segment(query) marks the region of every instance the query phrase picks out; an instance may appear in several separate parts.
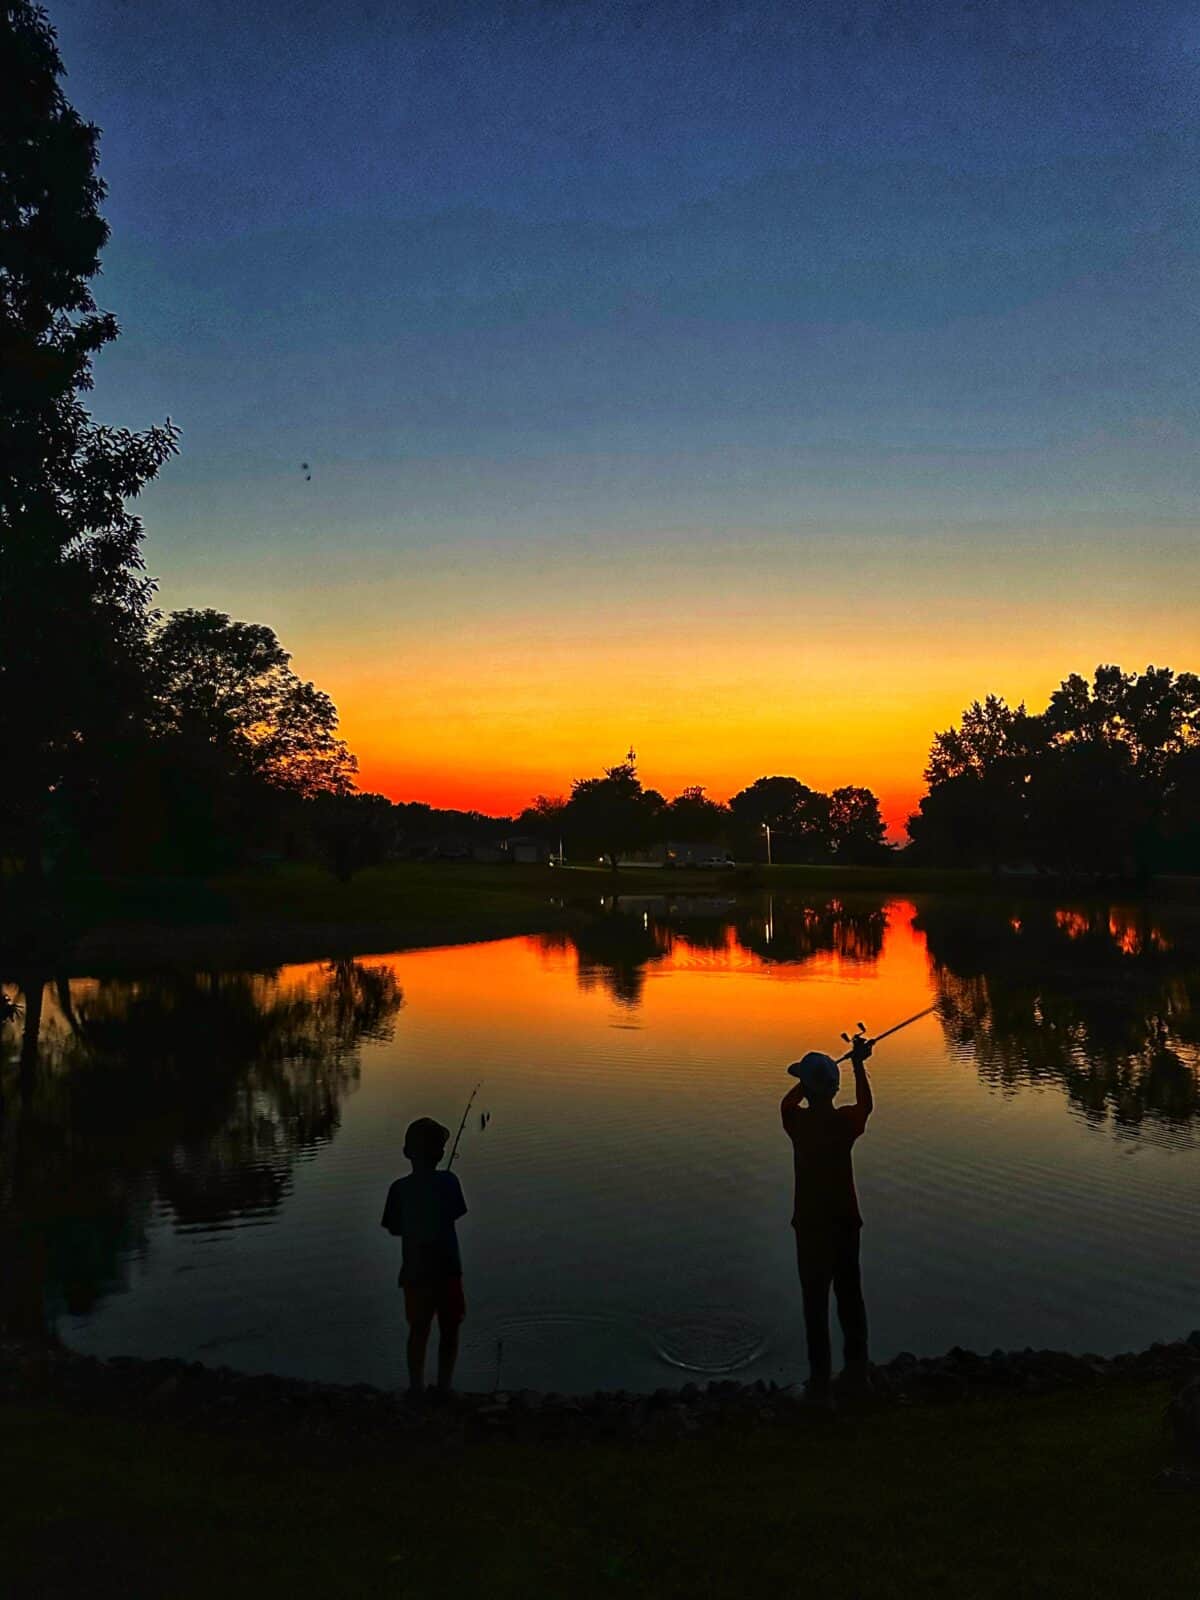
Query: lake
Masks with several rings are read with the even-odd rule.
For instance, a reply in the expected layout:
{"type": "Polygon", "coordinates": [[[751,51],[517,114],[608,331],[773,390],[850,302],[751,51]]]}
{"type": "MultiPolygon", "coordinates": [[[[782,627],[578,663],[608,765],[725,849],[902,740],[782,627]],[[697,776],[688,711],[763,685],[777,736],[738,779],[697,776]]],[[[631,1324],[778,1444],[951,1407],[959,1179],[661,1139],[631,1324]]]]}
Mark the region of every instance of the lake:
{"type": "Polygon", "coordinates": [[[397,1244],[378,1225],[409,1119],[430,1114],[455,1129],[474,1084],[483,1080],[455,1162],[471,1210],[460,1226],[469,1312],[458,1379],[463,1388],[647,1389],[722,1373],[796,1381],[807,1371],[790,1227],[791,1153],[777,1116],[789,1062],[811,1047],[840,1052],[839,1033],[862,1019],[873,1033],[929,1004],[939,1009],[880,1046],[871,1064],[877,1111],[856,1152],[872,1354],[1040,1346],[1111,1353],[1200,1327],[1196,1218],[1200,1189],[1200,922],[1194,909],[953,898],[690,898],[651,893],[595,902],[578,931],[253,971],[24,979],[26,1012],[3,1027],[5,1314],[10,1326],[51,1325],[79,1351],[170,1357],[392,1388],[404,1382],[397,1244]]]}

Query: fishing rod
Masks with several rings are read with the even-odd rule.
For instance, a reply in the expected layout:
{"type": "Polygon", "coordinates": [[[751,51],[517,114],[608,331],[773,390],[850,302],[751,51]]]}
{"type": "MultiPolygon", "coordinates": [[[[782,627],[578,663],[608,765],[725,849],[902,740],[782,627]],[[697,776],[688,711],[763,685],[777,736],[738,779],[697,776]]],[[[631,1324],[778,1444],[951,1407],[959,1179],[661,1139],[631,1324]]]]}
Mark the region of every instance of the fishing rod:
{"type": "Polygon", "coordinates": [[[472,1105],[483,1080],[479,1080],[474,1087],[468,1100],[456,1134],[454,1139],[446,1166],[447,1171],[451,1168],[457,1152],[458,1145],[472,1105]]]}
{"type": "MultiPolygon", "coordinates": [[[[937,1010],[937,1005],[931,1005],[898,1023],[871,1039],[866,1040],[872,1047],[886,1038],[937,1010]]],[[[849,1050],[836,1060],[838,1064],[852,1058],[853,1051],[849,1050]]],[[[857,1025],[859,1036],[865,1036],[865,1024],[860,1021],[857,1025]]],[[[849,1036],[844,1031],[841,1036],[845,1041],[850,1042],[849,1036]]]]}

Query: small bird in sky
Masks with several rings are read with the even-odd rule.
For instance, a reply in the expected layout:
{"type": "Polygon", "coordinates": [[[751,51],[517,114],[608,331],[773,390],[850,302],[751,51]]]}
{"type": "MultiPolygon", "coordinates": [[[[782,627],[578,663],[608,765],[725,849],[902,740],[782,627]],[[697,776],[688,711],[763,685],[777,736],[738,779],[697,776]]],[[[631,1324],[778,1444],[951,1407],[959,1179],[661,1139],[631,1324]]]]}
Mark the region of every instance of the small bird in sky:
{"type": "Polygon", "coordinates": [[[305,482],[311,482],[311,471],[308,461],[301,462],[301,470],[305,473],[305,482]]]}

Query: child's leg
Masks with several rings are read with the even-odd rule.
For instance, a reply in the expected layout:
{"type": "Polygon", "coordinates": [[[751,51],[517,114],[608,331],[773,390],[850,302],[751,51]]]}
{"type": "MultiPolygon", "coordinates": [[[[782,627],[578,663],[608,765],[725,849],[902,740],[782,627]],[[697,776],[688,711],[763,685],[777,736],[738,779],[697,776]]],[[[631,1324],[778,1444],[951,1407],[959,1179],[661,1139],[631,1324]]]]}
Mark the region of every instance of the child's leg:
{"type": "Polygon", "coordinates": [[[834,1266],[833,1285],[843,1337],[844,1359],[848,1369],[865,1369],[868,1358],[868,1329],[866,1308],[861,1283],[859,1230],[855,1228],[838,1240],[834,1266]]]}
{"type": "Polygon", "coordinates": [[[807,1347],[811,1382],[818,1386],[829,1383],[832,1365],[829,1325],[829,1293],[831,1278],[830,1263],[824,1258],[827,1253],[809,1241],[802,1241],[797,1237],[797,1261],[802,1293],[807,1347]]]}
{"type": "Polygon", "coordinates": [[[460,1329],[466,1310],[461,1278],[446,1281],[441,1288],[438,1299],[439,1344],[438,1357],[438,1390],[446,1394],[451,1390],[454,1370],[459,1348],[460,1329]]]}
{"type": "Polygon", "coordinates": [[[829,1324],[829,1278],[823,1274],[801,1277],[807,1347],[811,1381],[817,1385],[827,1384],[830,1379],[832,1364],[829,1324]]]}
{"type": "Polygon", "coordinates": [[[437,1382],[438,1389],[443,1392],[449,1391],[452,1386],[453,1375],[459,1347],[460,1325],[456,1322],[444,1322],[439,1319],[438,1377],[437,1382]]]}
{"type": "Polygon", "coordinates": [[[415,1317],[410,1316],[410,1323],[406,1349],[410,1392],[418,1395],[424,1391],[424,1379],[427,1344],[432,1323],[432,1313],[426,1315],[422,1313],[415,1317]]]}

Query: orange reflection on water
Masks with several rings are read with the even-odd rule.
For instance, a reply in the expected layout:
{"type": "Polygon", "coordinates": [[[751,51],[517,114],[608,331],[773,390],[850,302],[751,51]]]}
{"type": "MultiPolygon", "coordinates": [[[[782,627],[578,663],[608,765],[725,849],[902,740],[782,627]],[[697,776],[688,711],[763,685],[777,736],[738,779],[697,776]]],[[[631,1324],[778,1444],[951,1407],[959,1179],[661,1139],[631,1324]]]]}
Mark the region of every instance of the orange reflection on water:
{"type": "MultiPolygon", "coordinates": [[[[832,932],[833,949],[816,949],[800,960],[776,959],[748,946],[742,934],[765,937],[765,927],[730,924],[690,932],[685,918],[668,928],[648,913],[633,919],[644,935],[633,954],[595,942],[595,930],[559,931],[491,943],[409,952],[381,959],[393,967],[413,1010],[433,1026],[452,1028],[460,1055],[483,1062],[497,1041],[519,1039],[530,1057],[548,1062],[600,1027],[648,1028],[659,1038],[676,1038],[683,1058],[692,1058],[698,1025],[707,1046],[727,1042],[732,1060],[743,1056],[748,1042],[764,1060],[789,1060],[811,1047],[840,1053],[839,1034],[861,1020],[876,1032],[929,1003],[930,983],[924,936],[913,926],[914,906],[894,900],[886,907],[886,963],[863,948],[867,935],[839,924],[832,932]],[[571,975],[573,985],[546,981],[558,975],[571,975]],[[736,988],[721,980],[737,978],[736,988]]],[[[759,914],[780,933],[781,914],[778,906],[759,914]]]]}

